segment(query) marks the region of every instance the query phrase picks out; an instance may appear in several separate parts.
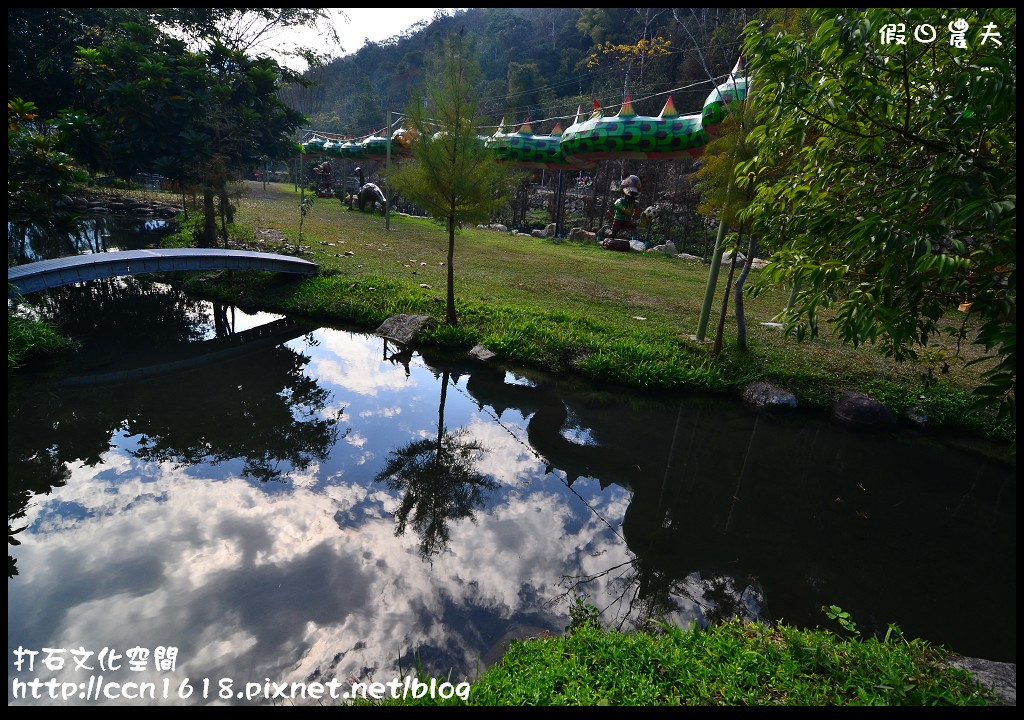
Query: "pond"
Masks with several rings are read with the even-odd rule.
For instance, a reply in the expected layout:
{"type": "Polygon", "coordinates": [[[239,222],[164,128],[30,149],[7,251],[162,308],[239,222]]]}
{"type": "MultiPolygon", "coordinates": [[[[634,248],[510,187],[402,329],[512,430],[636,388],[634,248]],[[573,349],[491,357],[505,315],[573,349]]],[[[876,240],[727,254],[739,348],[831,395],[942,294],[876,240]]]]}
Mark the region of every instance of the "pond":
{"type": "MultiPolygon", "coordinates": [[[[822,604],[839,604],[868,632],[884,632],[887,624],[969,655],[1015,662],[1015,467],[908,429],[876,434],[852,434],[816,413],[764,416],[722,396],[646,395],[424,351],[404,354],[377,336],[203,302],[148,281],[131,278],[50,291],[40,309],[83,343],[79,353],[62,366],[9,381],[9,650],[53,648],[88,651],[177,648],[175,669],[108,672],[108,678],[179,682],[186,677],[264,682],[390,679],[419,664],[434,676],[471,677],[496,660],[510,639],[566,629],[572,599],[583,592],[609,627],[631,629],[659,620],[702,625],[732,617],[826,627],[822,604]]],[[[39,669],[9,669],[9,679],[86,680],[87,671],[39,669]]],[[[181,702],[208,703],[197,694],[181,702]]]]}
{"type": "Polygon", "coordinates": [[[102,216],[83,216],[67,227],[48,227],[42,224],[22,225],[8,224],[8,244],[9,265],[74,255],[123,250],[135,250],[158,245],[161,237],[174,231],[174,222],[170,220],[126,215],[106,215],[102,216]]]}

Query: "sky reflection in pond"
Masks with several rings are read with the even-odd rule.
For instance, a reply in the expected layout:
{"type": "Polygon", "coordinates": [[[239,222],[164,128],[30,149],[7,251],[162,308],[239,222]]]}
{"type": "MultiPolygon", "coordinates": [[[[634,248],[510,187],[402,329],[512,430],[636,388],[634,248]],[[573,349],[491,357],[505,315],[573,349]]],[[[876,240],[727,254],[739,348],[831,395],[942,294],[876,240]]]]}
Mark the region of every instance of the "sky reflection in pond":
{"type": "MultiPolygon", "coordinates": [[[[906,631],[991,657],[1014,653],[1013,642],[963,648],[989,616],[1015,628],[1015,492],[1012,469],[941,448],[921,436],[854,436],[816,417],[762,417],[719,399],[692,397],[666,401],[556,383],[539,376],[431,356],[396,363],[380,338],[338,330],[294,328],[284,346],[257,340],[251,352],[162,379],[60,389],[34,387],[14,393],[9,412],[9,470],[34,482],[11,506],[25,507],[13,549],[18,575],[9,581],[9,649],[178,646],[180,659],[171,679],[232,677],[236,683],[368,678],[386,681],[418,659],[431,673],[462,678],[497,658],[508,637],[565,629],[571,595],[586,591],[609,626],[629,628],[663,616],[685,624],[738,615],[818,625],[822,601],[840,604],[868,629],[899,621],[906,631]],[[387,462],[412,447],[412,464],[435,460],[440,428],[443,449],[464,454],[463,485],[427,466],[416,482],[388,482],[387,462]],[[872,472],[864,472],[864,457],[876,458],[872,472]]],[[[234,332],[259,324],[238,314],[234,332]]],[[[166,678],[152,669],[132,680],[166,678]]]]}

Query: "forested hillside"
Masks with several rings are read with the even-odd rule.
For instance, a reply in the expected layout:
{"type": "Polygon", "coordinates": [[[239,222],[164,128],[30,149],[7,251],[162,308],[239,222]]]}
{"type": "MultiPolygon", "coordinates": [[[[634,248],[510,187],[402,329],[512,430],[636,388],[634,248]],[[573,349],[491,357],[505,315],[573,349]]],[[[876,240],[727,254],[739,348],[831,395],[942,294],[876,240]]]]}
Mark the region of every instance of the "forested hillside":
{"type": "Polygon", "coordinates": [[[422,83],[427,57],[450,32],[462,32],[475,42],[482,72],[479,93],[487,120],[496,124],[503,116],[509,124],[545,120],[534,131],[549,132],[556,119],[573,115],[580,104],[589,109],[594,98],[612,110],[630,94],[639,114],[658,114],[670,90],[680,112],[697,112],[709,91],[709,74],[718,77],[728,72],[739,54],[741,28],[756,16],[754,10],[729,8],[482,8],[437,15],[431,23],[420,23],[383,42],[368,44],[353,54],[333,60],[307,73],[318,84],[286,91],[285,101],[310,117],[312,129],[362,136],[385,125],[387,110],[402,111],[422,83]]]}

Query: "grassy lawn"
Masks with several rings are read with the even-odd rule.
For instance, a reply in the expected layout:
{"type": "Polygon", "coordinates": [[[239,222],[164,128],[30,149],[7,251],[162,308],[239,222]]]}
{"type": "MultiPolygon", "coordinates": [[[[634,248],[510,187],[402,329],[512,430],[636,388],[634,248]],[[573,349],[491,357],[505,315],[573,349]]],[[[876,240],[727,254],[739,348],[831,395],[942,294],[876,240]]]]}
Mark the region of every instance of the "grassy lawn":
{"type": "Polygon", "coordinates": [[[782,625],[770,626],[733,621],[688,633],[674,627],[658,633],[619,633],[585,625],[562,637],[545,637],[513,642],[500,663],[489,668],[460,697],[447,690],[447,701],[421,690],[421,698],[358,700],[356,704],[520,706],[524,705],[589,706],[612,705],[659,706],[684,705],[748,706],[945,705],[983,705],[997,703],[989,691],[981,689],[968,673],[940,665],[943,654],[922,641],[905,639],[896,627],[883,639],[845,639],[825,631],[803,631],[782,625]]]}
{"type": "MultiPolygon", "coordinates": [[[[899,412],[914,404],[922,406],[933,424],[972,428],[1004,440],[1015,435],[1012,424],[998,425],[986,414],[970,410],[969,392],[977,385],[984,365],[964,366],[979,354],[979,347],[965,344],[958,358],[944,336],[915,363],[894,363],[869,346],[854,348],[833,339],[823,321],[823,337],[801,343],[759,323],[771,321],[788,299],[784,291],[746,298],[749,354],[738,353],[735,346],[736,327],[730,300],[723,355],[716,361],[688,338],[696,329],[708,271],[705,265],[652,254],[608,252],[597,247],[466,228],[456,239],[455,284],[460,328],[438,328],[424,342],[468,347],[479,341],[504,359],[560,371],[571,370],[598,380],[651,389],[701,388],[734,391],[755,380],[773,380],[791,388],[805,404],[824,406],[839,389],[856,389],[874,394],[899,412]],[[940,370],[942,355],[949,363],[948,373],[940,370]],[[936,383],[924,382],[930,369],[936,383]]],[[[447,238],[442,226],[430,220],[393,214],[389,233],[380,215],[350,211],[336,199],[320,198],[304,221],[302,244],[324,271],[320,277],[300,281],[269,275],[222,275],[191,284],[191,289],[237,303],[303,313],[324,320],[373,326],[397,312],[424,313],[443,319],[446,273],[447,238]]],[[[248,183],[240,200],[235,233],[246,247],[270,251],[297,244],[299,197],[291,185],[248,183]],[[281,240],[264,240],[268,228],[281,240]]],[[[713,333],[728,270],[723,269],[708,332],[713,333]]],[[[748,285],[757,280],[753,270],[748,285]]]]}

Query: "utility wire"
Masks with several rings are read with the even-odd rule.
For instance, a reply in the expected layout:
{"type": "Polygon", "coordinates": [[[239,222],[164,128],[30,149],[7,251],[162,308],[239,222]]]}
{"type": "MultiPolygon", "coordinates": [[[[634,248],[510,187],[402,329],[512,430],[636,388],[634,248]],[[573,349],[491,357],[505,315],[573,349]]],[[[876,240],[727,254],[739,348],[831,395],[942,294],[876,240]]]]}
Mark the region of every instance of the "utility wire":
{"type": "MultiPolygon", "coordinates": [[[[708,80],[703,80],[650,94],[636,99],[631,99],[631,103],[637,103],[672,93],[684,91],[703,85],[712,84],[716,86],[722,80],[732,77],[732,73],[727,73],[708,80]]],[[[551,116],[535,120],[528,120],[532,124],[538,124],[553,121],[574,119],[578,116],[574,113],[569,115],[551,116]]],[[[311,135],[328,136],[332,139],[344,137],[344,134],[317,131],[313,129],[304,129],[303,141],[311,135]]],[[[602,104],[602,109],[609,111],[621,108],[626,103],[621,103],[606,105],[602,104]]],[[[475,128],[479,130],[491,130],[504,126],[498,125],[482,125],[475,128]]],[[[354,140],[361,140],[374,135],[377,131],[372,131],[364,135],[355,136],[354,140]]],[[[393,129],[403,121],[404,116],[391,125],[393,129]]],[[[608,96],[602,96],[602,98],[596,98],[600,101],[608,96]]],[[[522,123],[510,123],[511,126],[522,123]]],[[[427,120],[435,122],[432,118],[427,120]]],[[[564,102],[560,105],[564,107],[564,102]]]]}

